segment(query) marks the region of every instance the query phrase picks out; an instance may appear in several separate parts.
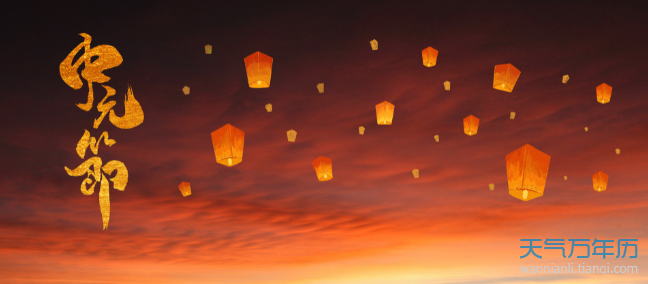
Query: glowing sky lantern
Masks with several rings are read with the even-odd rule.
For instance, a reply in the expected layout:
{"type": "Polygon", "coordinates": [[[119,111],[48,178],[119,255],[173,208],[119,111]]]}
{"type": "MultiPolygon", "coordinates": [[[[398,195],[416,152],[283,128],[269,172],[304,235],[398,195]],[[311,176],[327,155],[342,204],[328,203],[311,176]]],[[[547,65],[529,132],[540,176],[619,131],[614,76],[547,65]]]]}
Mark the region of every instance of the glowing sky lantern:
{"type": "Polygon", "coordinates": [[[212,46],[210,45],[205,45],[205,54],[212,54],[212,46]]]}
{"type": "Polygon", "coordinates": [[[606,190],[609,176],[603,172],[599,171],[593,175],[593,189],[599,192],[606,190]]]}
{"type": "Polygon", "coordinates": [[[439,142],[440,137],[438,136],[440,135],[435,135],[434,138],[436,142],[439,142]]]}
{"type": "Polygon", "coordinates": [[[447,91],[450,91],[451,84],[450,81],[446,81],[442,84],[444,85],[444,89],[447,91]]]}
{"type": "Polygon", "coordinates": [[[438,51],[432,47],[428,47],[422,51],[423,65],[427,67],[431,67],[436,65],[436,63],[438,55],[438,51]]]}
{"type": "Polygon", "coordinates": [[[319,93],[323,93],[324,91],[324,83],[319,83],[317,86],[318,91],[319,93]]]}
{"type": "Polygon", "coordinates": [[[492,183],[490,183],[489,186],[489,190],[493,191],[494,190],[494,186],[496,186],[492,183]]]}
{"type": "Polygon", "coordinates": [[[327,181],[332,179],[333,178],[332,169],[332,163],[331,159],[324,157],[319,156],[313,163],[314,168],[318,179],[320,181],[327,181]]]}
{"type": "Polygon", "coordinates": [[[495,66],[494,77],[493,88],[504,91],[508,92],[512,92],[513,89],[519,77],[521,72],[511,64],[503,64],[495,66]]]}
{"type": "Polygon", "coordinates": [[[616,149],[615,150],[616,154],[619,155],[620,153],[620,149],[618,148],[616,149]]]}
{"type": "Polygon", "coordinates": [[[562,83],[565,84],[567,83],[570,78],[568,75],[564,75],[562,79],[562,83]]]}
{"type": "Polygon", "coordinates": [[[567,176],[564,176],[564,180],[566,181],[568,179],[567,176]]]}
{"type": "Polygon", "coordinates": [[[392,104],[386,101],[376,105],[376,109],[377,121],[378,125],[391,125],[392,123],[394,112],[395,106],[392,104]]]}
{"type": "Polygon", "coordinates": [[[292,130],[287,131],[287,138],[289,142],[295,142],[297,134],[297,132],[296,131],[291,129],[292,130]]]}
{"type": "Polygon", "coordinates": [[[249,87],[252,88],[268,88],[270,85],[272,66],[273,61],[272,57],[266,55],[260,52],[255,52],[244,59],[248,79],[249,87]]]}
{"type": "Polygon", "coordinates": [[[585,132],[588,132],[588,127],[586,127],[584,128],[585,132]]]}
{"type": "Polygon", "coordinates": [[[363,126],[360,126],[359,129],[359,133],[360,135],[364,135],[365,129],[363,126]]]}
{"type": "Polygon", "coordinates": [[[513,120],[515,118],[516,114],[515,112],[511,112],[510,115],[510,119],[513,120]]]}
{"type": "Polygon", "coordinates": [[[267,104],[265,107],[267,111],[268,112],[272,112],[272,104],[267,104]]]}
{"type": "Polygon", "coordinates": [[[185,197],[191,194],[191,190],[190,183],[188,182],[183,182],[179,185],[179,189],[184,198],[185,197]]]}
{"type": "Polygon", "coordinates": [[[372,50],[378,50],[378,42],[374,39],[375,40],[371,40],[370,43],[372,50]]]}
{"type": "Polygon", "coordinates": [[[184,86],[186,87],[183,87],[182,92],[183,90],[184,95],[189,95],[190,93],[190,88],[188,86],[184,86]]]}
{"type": "Polygon", "coordinates": [[[414,178],[419,178],[419,171],[418,169],[415,169],[412,171],[414,178]]]}
{"type": "Polygon", "coordinates": [[[464,129],[464,133],[470,136],[477,134],[478,127],[479,125],[479,119],[473,116],[474,115],[469,115],[469,116],[463,119],[464,129]]]}
{"type": "Polygon", "coordinates": [[[213,146],[217,163],[231,167],[241,162],[242,160],[244,145],[244,139],[245,133],[239,129],[227,123],[226,125],[211,133],[213,146]]]}
{"type": "Polygon", "coordinates": [[[604,83],[596,87],[597,99],[598,103],[604,104],[609,103],[609,102],[611,98],[612,87],[604,83]]]}
{"type": "Polygon", "coordinates": [[[509,191],[510,195],[521,200],[526,201],[542,196],[544,191],[551,157],[528,144],[527,144],[505,156],[509,191]]]}

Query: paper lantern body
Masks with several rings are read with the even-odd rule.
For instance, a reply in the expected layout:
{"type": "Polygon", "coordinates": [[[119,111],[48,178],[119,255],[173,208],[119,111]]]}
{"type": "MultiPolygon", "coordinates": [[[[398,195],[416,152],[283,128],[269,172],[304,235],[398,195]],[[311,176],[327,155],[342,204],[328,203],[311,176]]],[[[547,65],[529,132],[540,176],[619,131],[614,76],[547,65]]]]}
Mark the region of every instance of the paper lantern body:
{"type": "Polygon", "coordinates": [[[267,111],[268,112],[272,112],[272,106],[271,104],[267,104],[265,107],[267,111]]]}
{"type": "Polygon", "coordinates": [[[190,184],[189,182],[183,182],[179,185],[179,189],[184,198],[185,197],[189,195],[191,195],[191,191],[190,184]]]}
{"type": "Polygon", "coordinates": [[[496,89],[508,92],[512,92],[513,89],[519,77],[521,72],[511,64],[504,64],[500,65],[496,65],[495,68],[494,77],[493,88],[496,89]]]}
{"type": "Polygon", "coordinates": [[[212,46],[210,45],[206,45],[205,48],[205,54],[212,54],[212,46]]]}
{"type": "Polygon", "coordinates": [[[184,86],[186,87],[183,87],[182,92],[183,90],[184,95],[189,95],[190,93],[190,88],[188,86],[184,86]]]}
{"type": "Polygon", "coordinates": [[[586,127],[584,128],[585,132],[588,132],[588,127],[586,127]]]}
{"type": "Polygon", "coordinates": [[[515,117],[516,113],[515,112],[511,112],[510,114],[510,118],[512,121],[515,117]]]}
{"type": "Polygon", "coordinates": [[[395,106],[388,102],[386,101],[376,105],[376,109],[377,121],[378,125],[391,125],[392,123],[394,112],[395,106]]]}
{"type": "Polygon", "coordinates": [[[551,157],[528,144],[527,144],[505,156],[506,163],[509,193],[512,196],[521,200],[526,201],[542,196],[544,191],[551,157]]]}
{"type": "Polygon", "coordinates": [[[428,47],[422,51],[423,65],[427,67],[431,67],[436,65],[436,63],[438,55],[438,51],[432,47],[428,47]]]}
{"type": "Polygon", "coordinates": [[[597,99],[597,101],[602,104],[604,104],[609,103],[609,102],[611,98],[612,87],[604,83],[596,87],[597,99]]]}
{"type": "Polygon", "coordinates": [[[370,42],[370,43],[372,50],[378,50],[378,43],[375,39],[371,41],[370,42]]]}
{"type": "Polygon", "coordinates": [[[434,138],[436,142],[439,142],[440,137],[438,136],[440,135],[435,135],[434,138]]]}
{"type": "Polygon", "coordinates": [[[289,142],[295,142],[297,134],[298,133],[294,130],[291,130],[287,131],[287,137],[289,142]]]}
{"type": "Polygon", "coordinates": [[[319,93],[323,93],[324,91],[324,83],[319,83],[317,86],[317,88],[319,92],[319,93]]]}
{"type": "Polygon", "coordinates": [[[363,126],[360,126],[359,129],[359,133],[360,135],[364,135],[365,129],[363,126]]]}
{"type": "Polygon", "coordinates": [[[494,184],[492,183],[490,185],[489,183],[489,188],[492,192],[494,189],[494,184]]]}
{"type": "Polygon", "coordinates": [[[570,79],[568,75],[564,75],[562,79],[562,83],[565,84],[567,83],[569,79],[570,79]]]}
{"type": "Polygon", "coordinates": [[[450,87],[451,85],[450,81],[446,81],[442,84],[444,84],[444,88],[446,91],[450,91],[450,87]]]}
{"type": "Polygon", "coordinates": [[[412,171],[414,178],[419,178],[419,171],[418,169],[415,169],[412,171]]]}
{"type": "Polygon", "coordinates": [[[331,159],[324,157],[318,157],[313,163],[314,168],[318,179],[320,181],[327,181],[332,179],[333,178],[332,169],[332,163],[331,159]]]}
{"type": "Polygon", "coordinates": [[[252,88],[268,88],[270,85],[271,76],[273,60],[271,57],[264,54],[260,52],[255,52],[244,59],[248,79],[249,87],[252,88]]]}
{"type": "Polygon", "coordinates": [[[564,176],[564,180],[566,181],[567,180],[567,176],[564,176]]]}
{"type": "Polygon", "coordinates": [[[464,129],[464,133],[470,136],[477,134],[477,132],[479,124],[479,119],[475,117],[471,115],[463,119],[464,129]]]}
{"type": "Polygon", "coordinates": [[[228,124],[211,133],[214,150],[217,163],[231,167],[241,162],[244,148],[244,132],[237,128],[229,124],[228,124]]]}
{"type": "Polygon", "coordinates": [[[593,175],[593,186],[594,190],[598,191],[602,191],[606,190],[609,176],[603,172],[599,171],[593,175]]]}
{"type": "Polygon", "coordinates": [[[620,153],[620,149],[618,148],[616,149],[615,150],[616,154],[619,155],[620,153]]]}

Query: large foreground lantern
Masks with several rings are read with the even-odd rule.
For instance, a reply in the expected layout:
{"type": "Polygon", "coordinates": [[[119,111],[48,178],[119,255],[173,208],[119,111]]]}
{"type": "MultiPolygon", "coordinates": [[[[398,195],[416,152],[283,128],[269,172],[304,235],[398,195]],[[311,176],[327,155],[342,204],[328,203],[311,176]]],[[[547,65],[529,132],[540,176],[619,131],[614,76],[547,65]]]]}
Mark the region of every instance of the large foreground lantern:
{"type": "Polygon", "coordinates": [[[604,83],[596,87],[597,99],[597,101],[602,104],[610,103],[609,102],[611,97],[612,87],[604,83]]]}
{"type": "Polygon", "coordinates": [[[394,112],[395,106],[392,104],[386,101],[376,105],[377,124],[380,125],[391,125],[392,123],[394,112]]]}
{"type": "Polygon", "coordinates": [[[609,176],[603,172],[599,171],[593,175],[593,184],[594,190],[598,191],[602,191],[606,190],[609,176]]]}
{"type": "Polygon", "coordinates": [[[184,198],[185,197],[191,194],[191,190],[190,183],[188,182],[183,182],[179,185],[179,189],[184,198]]]}
{"type": "Polygon", "coordinates": [[[272,57],[266,55],[260,52],[255,52],[244,59],[248,79],[249,87],[252,88],[268,88],[270,85],[272,66],[273,61],[272,57]]]}
{"type": "Polygon", "coordinates": [[[214,150],[217,163],[231,167],[241,162],[244,148],[244,139],[245,133],[239,129],[227,123],[226,125],[211,133],[214,150]]]}
{"type": "Polygon", "coordinates": [[[521,200],[526,201],[542,196],[544,191],[551,157],[528,144],[527,144],[505,156],[509,191],[510,195],[521,200]]]}
{"type": "Polygon", "coordinates": [[[469,115],[469,116],[463,119],[464,129],[464,133],[470,136],[477,134],[478,127],[479,125],[479,119],[473,116],[474,115],[469,115]]]}
{"type": "Polygon", "coordinates": [[[332,169],[332,160],[328,158],[319,156],[313,163],[314,168],[316,172],[317,177],[319,181],[327,181],[332,179],[333,178],[332,169]]]}
{"type": "Polygon", "coordinates": [[[512,92],[513,89],[519,77],[521,72],[511,64],[503,64],[495,66],[494,77],[493,88],[504,91],[508,92],[512,92]]]}
{"type": "Polygon", "coordinates": [[[438,51],[432,47],[428,47],[422,51],[423,65],[427,67],[431,67],[436,65],[436,63],[438,55],[438,51]]]}

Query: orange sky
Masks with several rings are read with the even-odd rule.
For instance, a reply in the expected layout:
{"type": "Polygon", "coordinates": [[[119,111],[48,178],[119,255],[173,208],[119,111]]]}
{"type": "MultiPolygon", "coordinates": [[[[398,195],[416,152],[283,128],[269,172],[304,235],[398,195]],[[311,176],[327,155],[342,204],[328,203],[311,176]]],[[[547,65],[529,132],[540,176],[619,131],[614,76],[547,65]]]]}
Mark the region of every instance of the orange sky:
{"type": "Polygon", "coordinates": [[[637,33],[648,28],[638,5],[624,2],[616,6],[566,4],[529,7],[502,1],[491,4],[406,3],[261,5],[251,12],[246,6],[165,2],[155,6],[127,4],[104,7],[45,4],[33,9],[19,7],[10,17],[24,19],[7,36],[16,40],[3,54],[20,54],[6,59],[13,68],[3,76],[10,82],[0,100],[0,149],[3,157],[0,162],[0,283],[241,283],[250,284],[523,283],[647,283],[647,261],[642,256],[647,233],[648,194],[646,190],[648,116],[646,39],[637,33]],[[97,111],[84,112],[74,105],[87,99],[87,85],[76,91],[62,81],[56,67],[81,40],[81,31],[94,37],[92,45],[111,44],[124,56],[122,65],[104,72],[112,79],[104,84],[117,89],[117,114],[124,113],[121,97],[129,83],[146,116],[143,125],[124,131],[105,121],[98,130],[91,127],[97,111]],[[98,155],[104,160],[120,160],[128,167],[129,181],[125,191],[110,190],[111,211],[109,228],[103,232],[97,194],[86,196],[78,191],[82,179],[66,175],[64,167],[76,168],[81,162],[74,149],[85,128],[95,136],[106,130],[117,143],[111,147],[101,144],[98,155]],[[579,238],[616,240],[638,238],[638,259],[592,256],[588,259],[562,258],[557,251],[539,249],[543,259],[523,258],[523,238],[579,238]],[[551,157],[544,196],[525,203],[508,195],[504,155],[528,143],[551,157]],[[231,168],[216,163],[209,133],[229,123],[246,132],[243,162],[231,168]],[[520,265],[637,265],[640,274],[610,275],[556,274],[521,274],[520,265]],[[249,89],[242,58],[258,50],[274,58],[272,80],[269,89],[249,89]],[[512,94],[492,89],[493,66],[510,62],[522,72],[512,94]],[[334,179],[318,183],[311,162],[319,156],[332,158],[334,179]],[[396,105],[393,126],[376,126],[375,105],[386,100],[396,105]],[[436,67],[422,67],[421,51],[429,45],[440,51],[436,67]],[[462,119],[470,114],[481,119],[477,136],[464,135],[462,119]],[[601,170],[610,176],[606,192],[592,190],[592,175],[601,170]],[[595,88],[603,82],[613,87],[610,104],[597,103],[595,88]],[[190,181],[193,195],[182,198],[177,184],[190,181]],[[297,130],[296,143],[287,142],[286,131],[297,130]],[[214,54],[204,55],[204,44],[214,45],[214,54]],[[378,39],[379,50],[371,51],[369,40],[378,39]],[[450,92],[442,90],[445,80],[453,82],[450,92]],[[319,95],[315,85],[325,82],[325,92],[319,95]],[[185,85],[192,88],[188,97],[180,91],[185,85]],[[411,169],[420,169],[420,178],[414,180],[411,169]],[[572,77],[566,85],[561,82],[564,73],[572,77]],[[273,103],[273,113],[264,109],[266,103],[273,103]],[[358,135],[358,126],[366,127],[365,135],[358,135]]]}

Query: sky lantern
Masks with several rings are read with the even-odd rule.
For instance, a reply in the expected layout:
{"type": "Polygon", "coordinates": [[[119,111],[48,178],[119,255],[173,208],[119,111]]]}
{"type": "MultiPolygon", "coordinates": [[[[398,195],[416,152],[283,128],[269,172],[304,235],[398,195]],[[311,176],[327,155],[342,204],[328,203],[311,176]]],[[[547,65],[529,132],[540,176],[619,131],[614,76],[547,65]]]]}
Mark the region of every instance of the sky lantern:
{"type": "Polygon", "coordinates": [[[439,135],[435,135],[434,138],[436,142],[439,142],[439,137],[440,139],[439,135]]]}
{"type": "Polygon", "coordinates": [[[365,129],[363,126],[360,126],[359,129],[359,133],[360,135],[364,135],[365,129]]]}
{"type": "Polygon", "coordinates": [[[296,131],[291,129],[292,130],[287,131],[287,137],[289,142],[295,142],[297,134],[297,132],[296,131]]]}
{"type": "Polygon", "coordinates": [[[323,93],[324,91],[324,83],[319,83],[317,86],[317,88],[319,92],[319,93],[323,93]]]}
{"type": "Polygon", "coordinates": [[[226,125],[211,133],[213,146],[217,163],[231,167],[241,162],[242,160],[244,145],[244,139],[245,133],[239,129],[227,123],[226,125]]]}
{"type": "Polygon", "coordinates": [[[419,171],[418,169],[415,169],[412,171],[414,178],[419,178],[419,171]]]}
{"type": "Polygon", "coordinates": [[[422,51],[423,65],[427,67],[431,67],[436,65],[436,63],[438,55],[438,51],[432,47],[428,47],[422,51]]]}
{"type": "Polygon", "coordinates": [[[542,196],[544,191],[551,157],[528,144],[527,144],[505,156],[509,191],[510,195],[523,201],[527,201],[542,196]]]}
{"type": "Polygon", "coordinates": [[[490,183],[489,186],[489,190],[493,191],[494,190],[494,186],[496,186],[492,183],[490,183]]]}
{"type": "Polygon", "coordinates": [[[567,180],[567,176],[564,176],[564,180],[566,181],[567,180]]]}
{"type": "Polygon", "coordinates": [[[444,85],[444,89],[447,91],[450,91],[450,87],[451,85],[450,81],[446,81],[442,84],[444,85]]]}
{"type": "Polygon", "coordinates": [[[267,104],[265,107],[267,111],[268,112],[272,112],[272,104],[267,104]]]}
{"type": "Polygon", "coordinates": [[[191,191],[190,184],[189,182],[183,182],[179,185],[179,189],[184,198],[185,197],[189,195],[191,195],[191,191]]]}
{"type": "Polygon", "coordinates": [[[599,171],[593,175],[593,184],[594,190],[598,191],[599,192],[606,190],[609,176],[603,172],[599,171]]]}
{"type": "Polygon", "coordinates": [[[244,59],[248,79],[249,87],[252,88],[268,88],[270,85],[272,66],[273,61],[272,57],[266,55],[260,52],[255,52],[244,59]]]}
{"type": "Polygon", "coordinates": [[[521,72],[511,64],[503,64],[495,66],[494,77],[493,88],[504,91],[508,92],[512,92],[513,89],[519,77],[521,72]]]}
{"type": "Polygon", "coordinates": [[[597,101],[602,104],[610,103],[609,102],[611,97],[612,87],[604,83],[596,87],[597,97],[597,101]]]}
{"type": "Polygon", "coordinates": [[[584,128],[585,132],[588,132],[588,127],[586,127],[584,128]]]}
{"type": "Polygon", "coordinates": [[[618,148],[616,149],[615,150],[616,154],[619,155],[620,153],[620,149],[618,148]]]}
{"type": "Polygon", "coordinates": [[[470,136],[477,134],[478,127],[479,125],[479,119],[473,116],[474,115],[469,115],[469,116],[463,119],[464,129],[464,133],[470,136]]]}
{"type": "Polygon", "coordinates": [[[208,44],[209,45],[205,45],[205,54],[212,54],[212,46],[208,44]]]}
{"type": "Polygon", "coordinates": [[[562,79],[562,83],[565,84],[567,83],[570,78],[568,75],[564,75],[562,79]]]}
{"type": "Polygon", "coordinates": [[[190,93],[190,88],[188,86],[184,86],[182,90],[184,94],[185,95],[189,95],[190,93]]]}
{"type": "Polygon", "coordinates": [[[515,112],[511,112],[510,114],[510,118],[512,121],[515,117],[516,113],[515,112]]]}
{"type": "Polygon", "coordinates": [[[314,168],[319,181],[327,181],[332,179],[333,178],[332,169],[332,163],[331,159],[324,157],[319,156],[313,163],[314,168]]]}
{"type": "Polygon", "coordinates": [[[371,41],[370,42],[370,43],[372,50],[378,50],[378,43],[375,39],[371,41]]]}
{"type": "Polygon", "coordinates": [[[391,125],[392,123],[394,112],[395,106],[392,104],[386,101],[376,105],[376,109],[377,121],[378,125],[391,125]]]}

